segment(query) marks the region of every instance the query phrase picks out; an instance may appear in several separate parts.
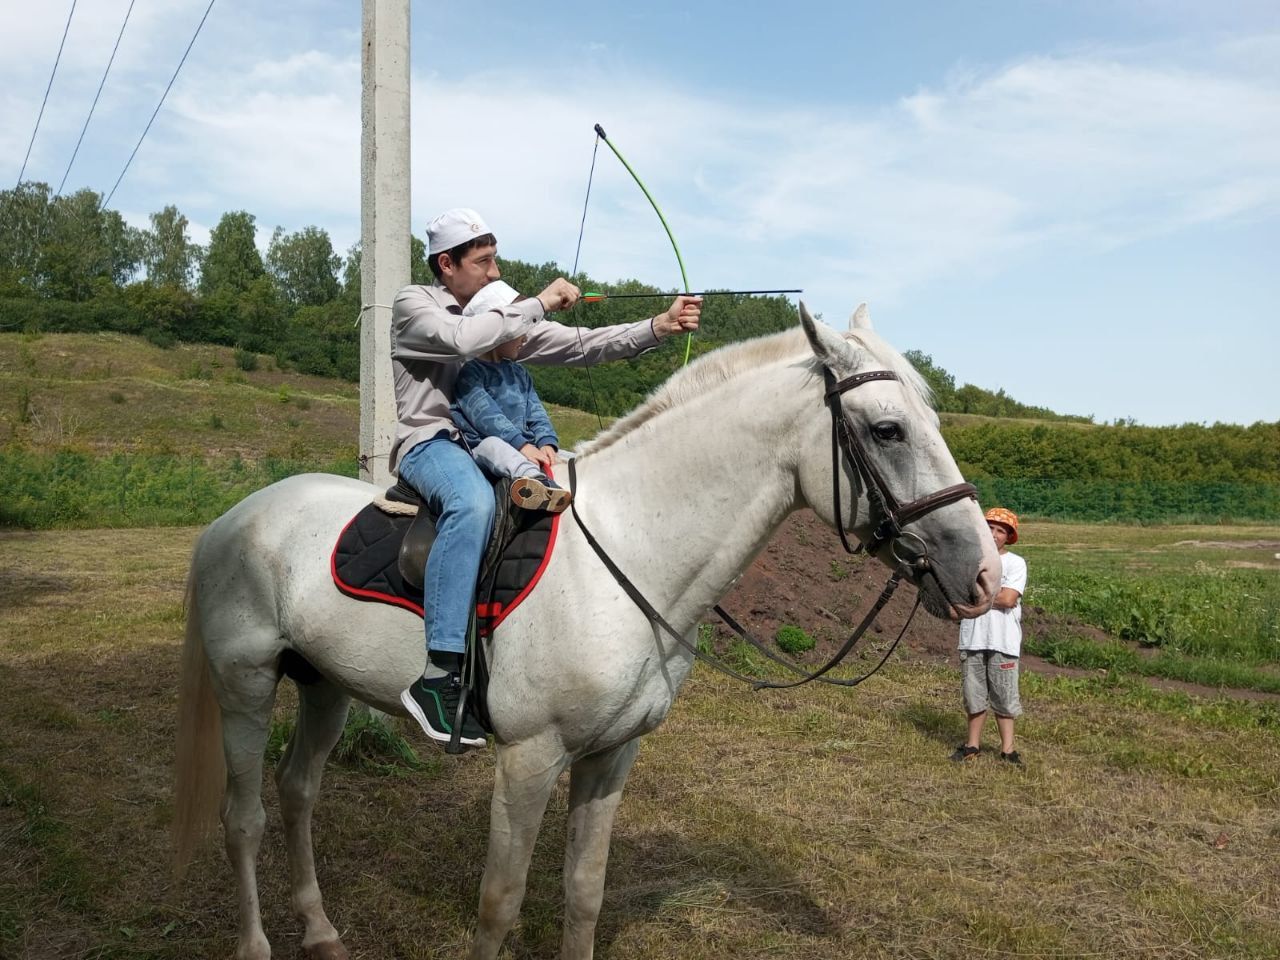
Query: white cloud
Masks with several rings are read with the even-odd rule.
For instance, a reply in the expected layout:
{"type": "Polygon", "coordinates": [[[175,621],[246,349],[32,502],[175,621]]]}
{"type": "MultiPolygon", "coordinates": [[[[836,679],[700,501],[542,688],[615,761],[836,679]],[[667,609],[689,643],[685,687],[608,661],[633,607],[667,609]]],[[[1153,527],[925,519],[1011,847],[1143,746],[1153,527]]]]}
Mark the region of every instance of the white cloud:
{"type": "MultiPolygon", "coordinates": [[[[574,252],[595,122],[602,122],[662,205],[675,231],[695,286],[805,286],[811,307],[841,319],[858,299],[889,308],[954,278],[1000,274],[1033,257],[1120,248],[1214,223],[1275,218],[1280,199],[1280,35],[1252,35],[1209,44],[1187,41],[1026,57],[1000,65],[956,70],[943,81],[881,106],[813,99],[797,104],[752,93],[707,95],[693,92],[621,53],[509,68],[497,57],[486,72],[417,73],[413,81],[413,224],[418,233],[430,214],[455,203],[479,207],[499,232],[504,255],[569,265],[574,252]]],[[[358,40],[347,23],[299,39],[249,8],[212,19],[114,202],[139,219],[171,202],[206,230],[225,210],[248,209],[265,229],[323,225],[341,250],[357,238],[359,219],[360,62],[358,40]]],[[[187,3],[139,3],[76,174],[98,189],[109,189],[199,17],[187,3]]],[[[601,280],[631,277],[675,287],[679,273],[661,227],[621,165],[601,145],[583,249],[582,267],[601,280]]],[[[32,162],[36,177],[57,181],[78,131],[126,3],[81,6],[32,162]],[[100,36],[96,46],[72,43],[90,29],[100,36]]],[[[62,26],[61,17],[27,18],[11,3],[0,15],[0,152],[21,158],[62,26]]]]}

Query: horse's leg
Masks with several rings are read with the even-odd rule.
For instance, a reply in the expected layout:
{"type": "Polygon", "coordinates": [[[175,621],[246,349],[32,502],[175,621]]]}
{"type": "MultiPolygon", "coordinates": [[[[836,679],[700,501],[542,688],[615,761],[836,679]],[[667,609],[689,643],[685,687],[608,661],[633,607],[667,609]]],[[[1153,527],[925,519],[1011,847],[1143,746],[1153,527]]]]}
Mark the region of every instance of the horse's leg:
{"type": "Polygon", "coordinates": [[[567,761],[559,744],[533,740],[502,747],[498,750],[486,865],[481,885],[477,930],[470,952],[471,960],[493,960],[517,918],[526,887],[527,873],[540,824],[551,792],[567,761]]]}
{"type": "Polygon", "coordinates": [[[561,953],[563,960],[589,960],[593,954],[595,929],[603,898],[605,875],[614,818],[620,802],[624,785],[638,750],[638,739],[634,739],[608,751],[579,759],[572,765],[565,870],[565,918],[561,953]]]}
{"type": "Polygon", "coordinates": [[[328,755],[341,736],[351,699],[326,679],[299,686],[299,706],[297,727],[275,774],[285,832],[292,891],[291,897],[294,913],[304,923],[303,951],[308,960],[346,960],[348,953],[324,911],[315,869],[311,832],[312,811],[319,791],[324,764],[328,755]]]}
{"type": "Polygon", "coordinates": [[[227,788],[221,807],[227,853],[237,880],[239,907],[239,939],[235,960],[269,960],[270,946],[262,927],[256,878],[256,858],[265,828],[266,817],[261,798],[264,758],[277,682],[275,672],[265,669],[244,671],[233,678],[222,676],[222,728],[227,771],[227,788]]]}

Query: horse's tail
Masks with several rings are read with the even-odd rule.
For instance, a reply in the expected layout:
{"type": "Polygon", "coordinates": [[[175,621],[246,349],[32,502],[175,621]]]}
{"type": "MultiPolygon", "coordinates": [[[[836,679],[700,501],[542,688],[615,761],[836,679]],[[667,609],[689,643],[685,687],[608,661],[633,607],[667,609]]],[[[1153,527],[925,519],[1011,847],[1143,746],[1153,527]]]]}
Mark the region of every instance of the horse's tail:
{"type": "Polygon", "coordinates": [[[172,830],[175,882],[183,878],[197,847],[216,825],[225,782],[225,760],[222,749],[221,711],[213,690],[211,674],[201,632],[194,562],[187,583],[184,604],[186,620],[179,689],[176,755],[174,819],[172,830]]]}

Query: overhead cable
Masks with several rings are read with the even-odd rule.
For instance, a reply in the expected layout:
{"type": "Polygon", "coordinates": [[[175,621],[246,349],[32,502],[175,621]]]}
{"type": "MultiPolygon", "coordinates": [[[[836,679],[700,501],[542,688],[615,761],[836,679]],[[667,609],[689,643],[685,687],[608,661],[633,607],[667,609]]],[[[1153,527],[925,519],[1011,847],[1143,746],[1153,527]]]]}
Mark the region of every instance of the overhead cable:
{"type": "Polygon", "coordinates": [[[125,16],[103,76],[66,169],[54,197],[60,196],[75,160],[111,68],[136,0],[131,0],[125,16]]]}
{"type": "Polygon", "coordinates": [[[58,67],[76,5],[76,0],[72,0],[71,8],[69,13],[51,75],[22,166],[15,189],[21,185],[30,155],[49,95],[58,67]]]}
{"type": "Polygon", "coordinates": [[[190,52],[216,0],[211,0],[168,84],[144,130],[111,190],[106,197],[102,204],[104,208],[108,205],[152,125],[190,52]]]}

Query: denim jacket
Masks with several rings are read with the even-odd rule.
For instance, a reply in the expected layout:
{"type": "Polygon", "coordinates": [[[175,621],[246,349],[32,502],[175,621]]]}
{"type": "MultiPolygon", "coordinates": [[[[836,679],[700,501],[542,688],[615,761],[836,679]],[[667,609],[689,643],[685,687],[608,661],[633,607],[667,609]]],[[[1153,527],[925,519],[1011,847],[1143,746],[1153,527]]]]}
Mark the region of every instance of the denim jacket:
{"type": "Polygon", "coordinates": [[[559,449],[559,441],[527,371],[517,362],[472,359],[462,367],[455,385],[455,400],[451,407],[452,418],[469,446],[474,447],[487,436],[498,437],[517,450],[527,443],[537,447],[549,445],[559,449]]]}

